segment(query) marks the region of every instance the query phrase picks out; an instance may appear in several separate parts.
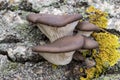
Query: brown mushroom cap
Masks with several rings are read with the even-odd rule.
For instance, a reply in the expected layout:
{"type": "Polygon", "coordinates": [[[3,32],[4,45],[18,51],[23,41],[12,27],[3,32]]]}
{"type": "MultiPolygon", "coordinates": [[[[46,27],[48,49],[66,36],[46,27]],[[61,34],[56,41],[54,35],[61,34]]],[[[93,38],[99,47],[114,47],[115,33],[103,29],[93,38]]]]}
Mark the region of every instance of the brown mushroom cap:
{"type": "Polygon", "coordinates": [[[99,43],[98,45],[97,41],[94,40],[86,37],[84,37],[84,44],[82,48],[83,49],[94,49],[99,47],[99,43]]]}
{"type": "Polygon", "coordinates": [[[81,19],[82,17],[82,15],[80,14],[73,14],[67,15],[69,14],[65,15],[60,15],[46,14],[30,14],[27,16],[27,20],[34,23],[38,23],[47,25],[55,27],[62,27],[70,23],[81,19]]]}
{"type": "Polygon", "coordinates": [[[84,37],[79,34],[78,34],[74,36],[68,36],[60,38],[56,40],[52,43],[44,45],[33,47],[32,50],[36,52],[44,52],[55,53],[68,52],[80,49],[91,49],[98,48],[98,43],[94,40],[90,39],[86,37],[84,37]]]}
{"type": "Polygon", "coordinates": [[[93,24],[88,22],[89,21],[82,21],[84,22],[79,22],[76,28],[82,31],[95,31],[100,30],[98,26],[97,28],[97,26],[93,24]]]}
{"type": "Polygon", "coordinates": [[[68,52],[80,49],[83,45],[84,44],[84,40],[83,36],[79,35],[74,35],[76,36],[68,36],[60,38],[56,40],[52,43],[40,46],[33,47],[33,49],[32,50],[36,52],[44,52],[55,53],[68,52]]]}

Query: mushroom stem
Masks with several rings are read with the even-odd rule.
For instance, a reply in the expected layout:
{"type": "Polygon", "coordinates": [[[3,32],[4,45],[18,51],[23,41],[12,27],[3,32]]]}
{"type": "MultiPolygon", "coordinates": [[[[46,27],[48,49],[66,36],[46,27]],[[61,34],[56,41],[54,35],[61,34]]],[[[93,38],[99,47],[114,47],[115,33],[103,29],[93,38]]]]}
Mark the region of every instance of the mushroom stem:
{"type": "Polygon", "coordinates": [[[76,36],[68,36],[60,38],[56,40],[52,43],[44,45],[33,47],[33,49],[32,50],[36,52],[44,52],[55,53],[68,52],[77,50],[81,48],[82,48],[83,44],[84,44],[84,40],[83,36],[79,35],[74,35],[76,36]]]}

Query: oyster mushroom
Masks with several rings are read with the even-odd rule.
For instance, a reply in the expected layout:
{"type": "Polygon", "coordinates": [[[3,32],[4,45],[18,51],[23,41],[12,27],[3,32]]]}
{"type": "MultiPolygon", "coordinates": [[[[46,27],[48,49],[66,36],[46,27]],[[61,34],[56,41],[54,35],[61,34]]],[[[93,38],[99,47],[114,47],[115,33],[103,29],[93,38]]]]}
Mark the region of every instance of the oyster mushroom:
{"type": "MultiPolygon", "coordinates": [[[[80,14],[63,15],[59,15],[45,14],[30,14],[27,16],[27,20],[31,22],[36,23],[39,28],[49,39],[51,43],[58,39],[63,37],[66,36],[71,36],[73,35],[73,31],[75,28],[77,24],[82,17],[80,14]]],[[[59,54],[52,54],[47,51],[48,52],[44,53],[40,52],[39,54],[45,58],[45,59],[54,64],[59,65],[64,65],[69,63],[72,59],[72,57],[75,51],[63,52],[59,52],[59,54]]],[[[35,47],[32,49],[35,50],[35,47]]],[[[65,43],[64,40],[63,42],[65,43]]],[[[54,49],[53,50],[54,52],[54,49]]]]}
{"type": "Polygon", "coordinates": [[[82,21],[81,23],[80,21],[76,27],[79,31],[79,33],[83,35],[88,37],[89,36],[90,36],[93,31],[97,31],[101,29],[100,28],[93,24],[88,22],[89,21],[82,21]]]}
{"type": "Polygon", "coordinates": [[[98,26],[97,28],[97,26],[93,24],[88,22],[89,21],[81,21],[83,22],[79,22],[77,26],[75,27],[81,31],[96,31],[100,30],[98,26]]]}
{"type": "Polygon", "coordinates": [[[80,20],[82,17],[82,15],[78,14],[64,15],[60,15],[46,14],[37,14],[31,13],[33,14],[29,14],[27,17],[27,20],[34,23],[38,23],[51,26],[54,27],[63,27],[70,23],[80,20]]]}
{"type": "Polygon", "coordinates": [[[72,35],[70,36],[66,36],[58,39],[49,44],[47,44],[40,46],[33,47],[33,49],[32,50],[36,52],[47,52],[56,54],[57,53],[64,52],[68,52],[77,50],[81,48],[82,48],[82,47],[84,43],[84,37],[80,35],[73,35],[75,36],[72,35]]]}
{"type": "Polygon", "coordinates": [[[69,63],[72,59],[72,57],[75,52],[75,50],[82,49],[80,48],[87,49],[91,49],[97,47],[98,47],[98,46],[97,42],[91,39],[89,39],[85,37],[78,33],[79,34],[73,35],[73,32],[79,21],[82,17],[80,14],[66,15],[60,15],[44,14],[30,14],[27,16],[27,20],[31,22],[36,23],[39,28],[49,39],[51,43],[33,47],[32,50],[36,52],[40,52],[38,53],[45,58],[45,59],[54,64],[59,65],[64,65],[69,63]]]}
{"type": "Polygon", "coordinates": [[[98,48],[98,43],[94,40],[90,38],[86,37],[84,37],[84,46],[83,44],[82,49],[93,49],[98,48]]]}
{"type": "Polygon", "coordinates": [[[76,35],[67,36],[60,38],[56,40],[51,43],[39,46],[36,46],[32,48],[33,51],[38,52],[47,52],[57,54],[55,53],[64,52],[68,52],[77,50],[82,49],[91,49],[98,48],[98,43],[95,41],[89,38],[85,37],[80,34],[76,34],[76,35]]]}

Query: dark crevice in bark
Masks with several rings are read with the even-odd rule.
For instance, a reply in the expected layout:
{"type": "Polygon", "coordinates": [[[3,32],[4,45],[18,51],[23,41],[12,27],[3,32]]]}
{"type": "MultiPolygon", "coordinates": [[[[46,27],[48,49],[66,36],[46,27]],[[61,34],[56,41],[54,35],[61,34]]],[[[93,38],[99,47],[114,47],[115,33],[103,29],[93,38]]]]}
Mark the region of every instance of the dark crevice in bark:
{"type": "Polygon", "coordinates": [[[120,32],[114,29],[106,29],[107,31],[115,35],[120,36],[120,32]]]}
{"type": "Polygon", "coordinates": [[[32,8],[32,4],[30,2],[29,4],[27,0],[23,0],[19,5],[15,5],[15,6],[10,4],[9,2],[1,1],[0,6],[0,10],[4,10],[8,11],[8,10],[12,11],[21,10],[31,12],[38,13],[40,12],[32,8]]]}
{"type": "Polygon", "coordinates": [[[22,39],[18,39],[16,36],[12,35],[7,35],[4,39],[0,41],[0,43],[15,43],[22,42],[22,39]]]}

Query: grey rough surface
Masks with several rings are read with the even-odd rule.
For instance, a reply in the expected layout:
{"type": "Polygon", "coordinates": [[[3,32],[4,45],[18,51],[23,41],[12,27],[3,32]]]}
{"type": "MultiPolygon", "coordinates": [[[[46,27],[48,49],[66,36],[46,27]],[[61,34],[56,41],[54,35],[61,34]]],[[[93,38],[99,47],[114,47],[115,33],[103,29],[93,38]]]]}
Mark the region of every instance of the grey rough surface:
{"type": "MultiPolygon", "coordinates": [[[[87,5],[93,5],[96,7],[108,12],[110,16],[109,20],[109,24],[108,28],[113,28],[117,30],[120,30],[120,1],[118,0],[73,0],[28,0],[0,0],[0,50],[6,50],[9,48],[21,45],[24,45],[29,46],[39,44],[43,42],[46,38],[37,28],[32,28],[36,26],[34,25],[30,25],[26,20],[26,15],[32,12],[48,13],[59,14],[66,13],[70,14],[75,13],[80,13],[84,15],[82,16],[85,16],[84,13],[85,10],[87,5]],[[6,37],[9,37],[7,36],[11,36],[14,37],[12,38],[13,42],[10,43],[6,43],[9,41],[5,41],[6,37]],[[13,39],[13,38],[18,39],[19,40],[15,43],[12,43],[15,42],[13,39]]],[[[8,60],[6,56],[0,55],[0,80],[79,80],[80,73],[79,72],[79,68],[81,65],[81,63],[73,61],[68,65],[62,66],[57,66],[57,68],[52,64],[44,60],[39,61],[41,62],[35,63],[27,62],[23,64],[22,63],[12,62],[8,60]],[[77,72],[78,70],[78,74],[77,72]]],[[[116,76],[114,80],[119,80],[119,74],[115,74],[117,75],[106,75],[106,77],[102,76],[98,79],[96,80],[108,80],[112,79],[112,76],[116,76]]],[[[119,71],[120,70],[118,67],[117,71],[119,71]]]]}
{"type": "Polygon", "coordinates": [[[120,80],[120,74],[109,74],[107,75],[103,76],[105,75],[103,75],[99,78],[93,80],[120,80]]]}

